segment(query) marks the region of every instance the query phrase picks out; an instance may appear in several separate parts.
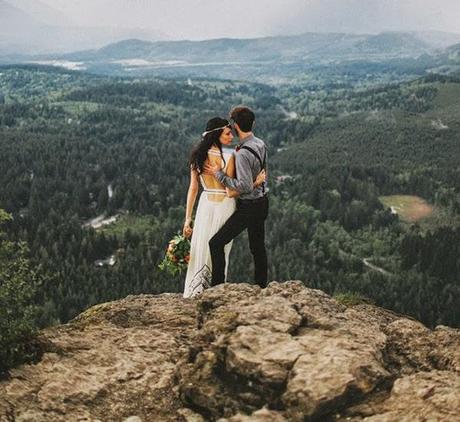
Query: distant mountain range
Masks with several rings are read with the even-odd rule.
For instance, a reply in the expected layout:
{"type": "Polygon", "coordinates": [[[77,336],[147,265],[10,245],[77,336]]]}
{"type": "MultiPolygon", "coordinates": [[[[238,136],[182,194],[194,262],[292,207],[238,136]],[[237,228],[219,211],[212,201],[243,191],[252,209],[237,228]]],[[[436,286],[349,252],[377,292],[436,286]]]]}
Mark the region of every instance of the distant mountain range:
{"type": "MultiPolygon", "coordinates": [[[[457,70],[456,50],[451,44],[460,43],[460,34],[436,32],[385,32],[378,35],[334,33],[308,33],[292,36],[281,36],[250,39],[217,39],[201,41],[163,41],[153,42],[131,39],[109,44],[101,48],[70,53],[30,56],[20,61],[66,67],[70,69],[87,70],[94,73],[127,76],[209,77],[215,78],[251,80],[266,82],[275,82],[304,74],[313,67],[332,65],[336,66],[364,61],[370,63],[389,63],[394,68],[400,60],[422,62],[422,67],[427,69],[440,67],[442,74],[457,70]],[[442,67],[447,64],[452,67],[442,67]]],[[[416,65],[420,72],[420,64],[416,65]]]]}
{"type": "Polygon", "coordinates": [[[158,41],[160,35],[139,30],[106,28],[86,28],[74,26],[68,18],[37,0],[0,0],[0,64],[23,63],[28,62],[58,66],[111,75],[205,77],[267,81],[275,81],[304,73],[313,66],[348,63],[362,61],[378,63],[402,60],[416,60],[427,57],[426,68],[439,68],[443,73],[458,72],[458,52],[451,46],[460,43],[460,34],[431,31],[421,32],[385,32],[378,34],[318,33],[248,39],[233,39],[227,38],[198,41],[158,41]]]}
{"type": "Polygon", "coordinates": [[[166,61],[178,61],[182,64],[192,64],[231,61],[257,62],[278,61],[333,60],[337,59],[386,58],[415,57],[425,54],[432,54],[460,41],[460,34],[438,33],[419,33],[389,32],[376,35],[361,35],[338,33],[309,33],[292,36],[281,36],[250,39],[217,39],[201,41],[169,41],[149,42],[132,39],[114,43],[100,49],[73,53],[60,56],[61,59],[85,61],[107,61],[136,60],[151,61],[153,65],[166,61]]]}
{"type": "Polygon", "coordinates": [[[165,37],[158,32],[139,29],[121,28],[100,28],[76,26],[67,16],[37,0],[0,0],[0,56],[6,56],[15,57],[34,54],[53,53],[59,53],[101,47],[107,44],[129,38],[138,38],[152,40],[158,40],[165,37]]]}
{"type": "Polygon", "coordinates": [[[4,1],[22,12],[31,16],[36,20],[47,25],[66,27],[75,26],[75,22],[65,14],[53,8],[39,0],[4,0],[4,1]]]}

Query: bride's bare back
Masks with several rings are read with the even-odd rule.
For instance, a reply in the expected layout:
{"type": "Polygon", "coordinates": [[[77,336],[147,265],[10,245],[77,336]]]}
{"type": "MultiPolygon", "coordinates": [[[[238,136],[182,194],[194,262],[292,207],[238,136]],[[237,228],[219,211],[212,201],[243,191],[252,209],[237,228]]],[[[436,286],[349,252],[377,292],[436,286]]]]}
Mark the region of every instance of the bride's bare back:
{"type": "MultiPolygon", "coordinates": [[[[202,173],[200,176],[201,184],[204,190],[207,194],[207,199],[211,201],[219,202],[223,201],[226,196],[225,186],[220,183],[214,176],[202,173]]],[[[230,154],[224,154],[225,162],[222,159],[222,155],[218,149],[211,148],[208,152],[208,157],[205,162],[214,165],[219,165],[228,176],[234,177],[234,157],[230,154]]]]}

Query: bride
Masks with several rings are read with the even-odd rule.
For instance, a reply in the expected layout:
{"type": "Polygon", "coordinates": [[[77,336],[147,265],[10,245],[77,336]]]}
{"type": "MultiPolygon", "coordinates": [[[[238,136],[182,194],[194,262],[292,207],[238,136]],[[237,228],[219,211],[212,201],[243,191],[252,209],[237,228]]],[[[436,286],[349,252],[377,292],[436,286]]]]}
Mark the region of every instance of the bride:
{"type": "MultiPolygon", "coordinates": [[[[228,176],[235,178],[235,163],[232,149],[223,147],[231,144],[233,137],[231,127],[228,121],[219,117],[214,117],[207,122],[206,130],[202,135],[201,141],[192,151],[190,159],[190,183],[187,196],[186,215],[182,233],[186,237],[192,236],[190,255],[185,282],[184,298],[194,297],[210,286],[211,274],[211,260],[208,242],[212,237],[223,225],[234,212],[236,206],[234,197],[239,196],[237,192],[224,187],[213,175],[204,174],[203,169],[205,164],[219,165],[228,176]],[[203,189],[199,199],[194,224],[192,229],[192,214],[200,184],[203,189]]],[[[257,177],[253,185],[257,186],[265,181],[265,174],[263,170],[257,177]]],[[[227,275],[228,259],[232,243],[228,243],[225,248],[226,263],[225,278],[227,275]]]]}

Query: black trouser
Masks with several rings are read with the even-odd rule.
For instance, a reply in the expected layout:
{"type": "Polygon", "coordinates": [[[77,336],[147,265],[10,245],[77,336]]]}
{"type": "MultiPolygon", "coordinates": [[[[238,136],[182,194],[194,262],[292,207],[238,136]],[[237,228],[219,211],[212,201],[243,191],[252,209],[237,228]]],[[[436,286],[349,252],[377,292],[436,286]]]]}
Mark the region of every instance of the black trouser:
{"type": "Polygon", "coordinates": [[[254,259],[255,273],[255,282],[262,287],[266,287],[267,283],[267,256],[265,246],[265,223],[268,213],[268,197],[264,197],[253,201],[247,200],[237,200],[236,210],[219,231],[213,236],[209,242],[212,264],[212,279],[211,283],[213,286],[225,282],[225,262],[224,247],[244,230],[247,229],[248,233],[250,249],[254,259]]]}

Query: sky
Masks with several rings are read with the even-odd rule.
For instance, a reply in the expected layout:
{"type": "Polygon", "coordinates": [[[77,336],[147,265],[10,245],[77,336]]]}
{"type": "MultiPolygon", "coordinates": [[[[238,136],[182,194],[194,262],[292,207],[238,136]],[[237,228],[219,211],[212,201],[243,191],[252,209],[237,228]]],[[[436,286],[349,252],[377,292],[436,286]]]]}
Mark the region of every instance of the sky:
{"type": "Polygon", "coordinates": [[[190,39],[195,40],[226,37],[241,38],[295,34],[307,32],[333,32],[376,33],[384,31],[411,30],[435,30],[460,33],[460,0],[40,0],[65,13],[77,24],[83,26],[101,26],[150,29],[162,33],[167,39],[190,39]]]}

